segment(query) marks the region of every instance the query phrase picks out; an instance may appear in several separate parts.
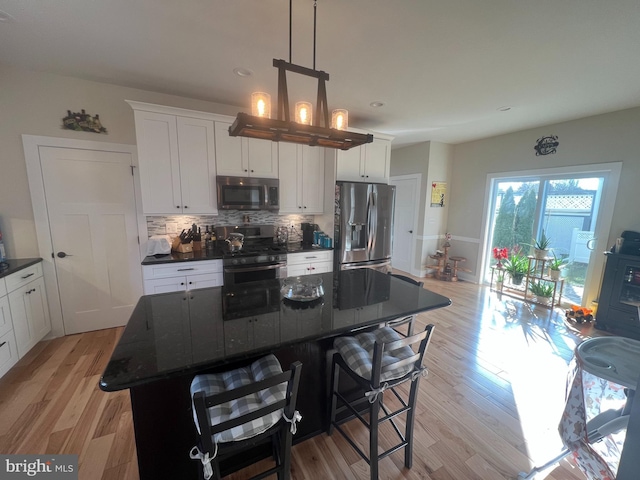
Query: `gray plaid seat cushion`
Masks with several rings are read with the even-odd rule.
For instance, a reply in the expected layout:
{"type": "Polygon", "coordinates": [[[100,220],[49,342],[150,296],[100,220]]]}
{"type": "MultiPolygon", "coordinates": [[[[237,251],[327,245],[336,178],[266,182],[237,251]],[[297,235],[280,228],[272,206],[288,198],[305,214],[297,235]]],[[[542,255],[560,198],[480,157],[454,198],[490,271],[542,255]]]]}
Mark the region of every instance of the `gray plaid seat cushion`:
{"type": "MultiPolygon", "coordinates": [[[[237,388],[254,383],[274,375],[282,373],[281,366],[274,355],[269,355],[254,362],[249,366],[217,374],[209,374],[197,375],[192,381],[190,390],[192,398],[196,392],[203,391],[208,396],[237,388]]],[[[222,404],[209,408],[212,426],[259,409],[275,402],[285,399],[287,384],[283,383],[268,389],[222,404]]],[[[253,437],[267,430],[282,418],[283,412],[282,408],[252,421],[213,435],[214,443],[238,441],[253,437]]],[[[196,426],[200,434],[196,411],[193,407],[193,415],[196,426]]]]}
{"type": "MultiPolygon", "coordinates": [[[[371,379],[373,352],[375,342],[383,343],[387,343],[404,338],[390,327],[382,327],[370,332],[364,332],[353,336],[339,337],[334,342],[334,346],[345,362],[356,374],[367,380],[371,379]]],[[[382,363],[382,367],[414,355],[414,352],[408,345],[392,351],[385,351],[383,355],[382,363]]],[[[404,366],[384,372],[381,376],[381,381],[386,381],[403,377],[414,369],[412,364],[404,366]]]]}

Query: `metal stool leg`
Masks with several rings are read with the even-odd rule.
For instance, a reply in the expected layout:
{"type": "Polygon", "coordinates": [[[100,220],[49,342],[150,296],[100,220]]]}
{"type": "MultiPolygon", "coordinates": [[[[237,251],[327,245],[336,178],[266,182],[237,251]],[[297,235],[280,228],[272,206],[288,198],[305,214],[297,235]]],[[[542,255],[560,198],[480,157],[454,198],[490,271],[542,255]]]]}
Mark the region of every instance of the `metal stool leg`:
{"type": "Polygon", "coordinates": [[[374,402],[370,404],[369,433],[369,446],[370,476],[371,480],[378,480],[378,434],[380,403],[383,394],[380,394],[374,402]]]}
{"type": "MultiPolygon", "coordinates": [[[[339,366],[334,357],[332,364],[332,369],[331,376],[332,380],[331,395],[331,402],[330,419],[328,429],[328,435],[332,435],[334,428],[334,423],[336,419],[337,399],[337,395],[339,380],[339,366]]],[[[334,355],[338,355],[335,352],[334,355]]]]}

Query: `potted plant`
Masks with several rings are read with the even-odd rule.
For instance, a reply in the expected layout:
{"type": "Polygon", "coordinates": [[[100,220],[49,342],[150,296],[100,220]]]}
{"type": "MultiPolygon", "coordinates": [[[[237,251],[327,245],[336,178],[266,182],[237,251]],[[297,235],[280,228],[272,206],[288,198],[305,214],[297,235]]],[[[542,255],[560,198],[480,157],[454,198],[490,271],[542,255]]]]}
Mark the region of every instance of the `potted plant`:
{"type": "Polygon", "coordinates": [[[554,290],[554,284],[548,282],[542,281],[532,281],[529,285],[529,289],[534,296],[536,301],[540,303],[547,304],[550,297],[552,297],[554,290]]]}
{"type": "Polygon", "coordinates": [[[524,276],[529,273],[529,259],[518,252],[513,254],[508,258],[504,261],[503,266],[504,271],[510,274],[512,284],[516,285],[520,285],[524,276]]]}
{"type": "Polygon", "coordinates": [[[546,258],[551,241],[549,237],[546,236],[544,229],[542,231],[541,237],[538,239],[533,238],[534,244],[526,244],[534,248],[534,252],[536,259],[542,259],[546,258]]]}
{"type": "Polygon", "coordinates": [[[567,261],[565,258],[557,258],[554,252],[553,255],[553,259],[549,263],[549,276],[552,280],[556,280],[556,281],[560,279],[561,269],[567,261]]]}

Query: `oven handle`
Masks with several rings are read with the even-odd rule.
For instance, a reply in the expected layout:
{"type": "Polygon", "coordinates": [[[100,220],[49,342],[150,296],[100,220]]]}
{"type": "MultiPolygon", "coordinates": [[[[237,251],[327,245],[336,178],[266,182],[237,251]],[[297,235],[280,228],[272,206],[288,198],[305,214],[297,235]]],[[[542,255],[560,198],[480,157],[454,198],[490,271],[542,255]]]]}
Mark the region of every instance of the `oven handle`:
{"type": "Polygon", "coordinates": [[[228,267],[224,268],[224,273],[234,273],[243,272],[260,271],[276,269],[286,267],[286,263],[280,263],[276,264],[263,266],[233,267],[228,267]]]}

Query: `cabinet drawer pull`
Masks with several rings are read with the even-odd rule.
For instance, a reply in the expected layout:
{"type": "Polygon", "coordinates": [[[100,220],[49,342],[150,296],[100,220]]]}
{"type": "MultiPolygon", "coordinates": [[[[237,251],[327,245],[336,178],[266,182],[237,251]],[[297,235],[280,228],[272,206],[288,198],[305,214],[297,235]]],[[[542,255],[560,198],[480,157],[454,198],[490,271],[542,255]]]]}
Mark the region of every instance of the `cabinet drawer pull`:
{"type": "Polygon", "coordinates": [[[314,259],[318,257],[315,256],[306,256],[305,259],[314,259]]]}
{"type": "Polygon", "coordinates": [[[177,269],[177,271],[186,271],[195,270],[195,268],[191,267],[193,268],[187,268],[177,269]]]}
{"type": "Polygon", "coordinates": [[[24,276],[20,277],[23,279],[29,278],[30,277],[34,275],[34,273],[29,273],[31,274],[28,274],[24,276]]]}
{"type": "Polygon", "coordinates": [[[0,345],[0,348],[7,344],[6,340],[4,343],[3,341],[0,345]]]}
{"type": "Polygon", "coordinates": [[[34,289],[31,289],[24,293],[29,294],[30,294],[36,291],[35,287],[34,289]]]}

